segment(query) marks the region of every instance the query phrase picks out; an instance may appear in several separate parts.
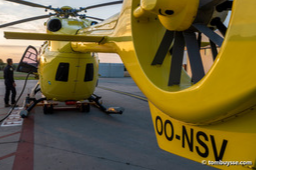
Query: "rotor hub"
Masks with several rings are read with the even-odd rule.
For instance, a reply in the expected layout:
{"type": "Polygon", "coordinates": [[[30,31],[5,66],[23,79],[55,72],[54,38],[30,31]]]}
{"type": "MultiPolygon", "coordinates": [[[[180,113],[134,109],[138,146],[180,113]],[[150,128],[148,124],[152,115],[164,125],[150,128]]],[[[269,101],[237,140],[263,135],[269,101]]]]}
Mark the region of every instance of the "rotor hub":
{"type": "Polygon", "coordinates": [[[141,3],[139,7],[135,10],[134,15],[136,17],[144,16],[145,14],[149,12],[153,13],[157,15],[160,21],[165,28],[171,31],[183,31],[189,28],[193,22],[195,20],[199,5],[199,0],[181,0],[177,1],[173,0],[141,0],[141,3]]]}
{"type": "Polygon", "coordinates": [[[64,6],[60,8],[62,9],[60,10],[66,11],[74,9],[73,8],[69,6],[64,6]]]}

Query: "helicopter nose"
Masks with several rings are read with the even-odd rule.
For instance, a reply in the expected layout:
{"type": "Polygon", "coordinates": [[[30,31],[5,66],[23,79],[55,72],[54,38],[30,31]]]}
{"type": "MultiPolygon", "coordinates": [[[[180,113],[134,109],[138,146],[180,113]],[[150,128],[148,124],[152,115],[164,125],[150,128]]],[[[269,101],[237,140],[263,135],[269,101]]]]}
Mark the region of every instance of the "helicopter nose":
{"type": "Polygon", "coordinates": [[[47,25],[47,29],[52,32],[56,32],[60,30],[62,28],[62,24],[60,20],[56,18],[49,20],[47,25]]]}

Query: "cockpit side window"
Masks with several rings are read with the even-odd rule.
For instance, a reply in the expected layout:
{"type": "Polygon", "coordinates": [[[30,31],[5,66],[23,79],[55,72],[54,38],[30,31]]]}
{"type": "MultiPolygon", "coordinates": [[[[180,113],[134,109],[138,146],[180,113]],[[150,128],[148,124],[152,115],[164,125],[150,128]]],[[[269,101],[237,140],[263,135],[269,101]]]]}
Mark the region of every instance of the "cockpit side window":
{"type": "Polygon", "coordinates": [[[87,65],[86,63],[86,68],[84,81],[86,82],[89,81],[93,81],[94,77],[94,64],[92,63],[88,63],[87,65]]]}
{"type": "Polygon", "coordinates": [[[69,71],[69,63],[60,63],[57,70],[56,77],[56,81],[61,81],[66,82],[68,81],[69,71]]]}

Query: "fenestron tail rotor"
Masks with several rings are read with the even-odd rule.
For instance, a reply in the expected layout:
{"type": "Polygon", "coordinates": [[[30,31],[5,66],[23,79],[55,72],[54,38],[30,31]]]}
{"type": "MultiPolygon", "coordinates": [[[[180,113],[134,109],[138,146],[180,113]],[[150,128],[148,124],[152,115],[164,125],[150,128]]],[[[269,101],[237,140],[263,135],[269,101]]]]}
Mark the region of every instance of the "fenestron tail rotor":
{"type": "MultiPolygon", "coordinates": [[[[156,53],[152,62],[151,65],[161,65],[169,52],[172,55],[168,86],[179,85],[180,83],[184,51],[186,46],[192,73],[192,82],[195,83],[199,82],[205,75],[204,69],[200,52],[201,44],[202,34],[209,39],[209,43],[212,54],[213,60],[215,60],[217,56],[218,52],[218,48],[222,46],[227,29],[227,28],[219,17],[215,17],[217,18],[213,18],[209,24],[198,20],[193,22],[190,28],[182,31],[176,30],[175,31],[167,30],[164,35],[156,53]],[[216,28],[220,32],[221,36],[216,32],[216,28]]],[[[218,12],[230,10],[232,5],[232,1],[226,1],[216,7],[218,12]]]]}
{"type": "Polygon", "coordinates": [[[78,14],[79,12],[84,11],[86,12],[88,9],[92,9],[101,7],[119,4],[123,3],[123,1],[116,1],[105,3],[94,5],[82,8],[82,7],[78,9],[74,9],[68,6],[65,6],[61,8],[54,8],[51,6],[47,6],[22,0],[4,0],[6,1],[20,4],[25,5],[32,7],[41,8],[45,8],[43,9],[54,11],[54,13],[50,13],[49,15],[45,15],[28,18],[12,22],[0,25],[0,28],[2,28],[18,24],[36,20],[41,19],[48,18],[52,16],[65,17],[63,18],[73,17],[88,18],[102,21],[105,19],[95,17],[87,16],[84,14],[78,14]]]}

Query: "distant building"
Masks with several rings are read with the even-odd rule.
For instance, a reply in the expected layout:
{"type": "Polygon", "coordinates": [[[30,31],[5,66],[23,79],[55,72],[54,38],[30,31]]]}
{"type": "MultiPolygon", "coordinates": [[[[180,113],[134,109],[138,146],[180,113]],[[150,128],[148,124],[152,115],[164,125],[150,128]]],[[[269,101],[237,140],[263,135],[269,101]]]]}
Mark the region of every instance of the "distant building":
{"type": "Polygon", "coordinates": [[[119,78],[124,77],[124,68],[125,70],[123,63],[100,63],[99,66],[99,73],[100,77],[113,78],[119,78]]]}

